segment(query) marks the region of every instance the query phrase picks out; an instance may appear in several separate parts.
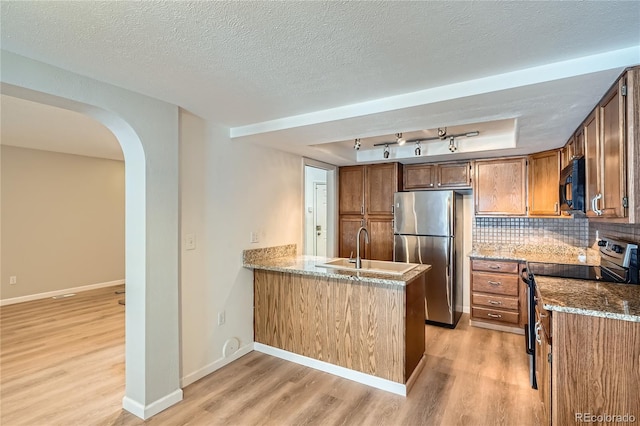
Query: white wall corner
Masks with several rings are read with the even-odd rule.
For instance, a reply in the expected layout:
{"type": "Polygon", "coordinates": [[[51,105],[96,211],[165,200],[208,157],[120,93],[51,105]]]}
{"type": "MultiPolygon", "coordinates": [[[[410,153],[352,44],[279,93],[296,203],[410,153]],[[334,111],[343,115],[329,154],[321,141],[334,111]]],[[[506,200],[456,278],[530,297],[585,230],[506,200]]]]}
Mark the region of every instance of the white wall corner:
{"type": "Polygon", "coordinates": [[[136,401],[126,396],[123,399],[123,408],[132,414],[144,420],[146,420],[155,415],[179,402],[183,399],[183,393],[182,389],[178,389],[173,392],[145,406],[136,401]]]}
{"type": "Polygon", "coordinates": [[[254,350],[254,343],[252,342],[240,348],[230,356],[221,358],[193,372],[188,374],[181,379],[181,385],[183,388],[214,372],[236,360],[249,353],[254,350]]]}

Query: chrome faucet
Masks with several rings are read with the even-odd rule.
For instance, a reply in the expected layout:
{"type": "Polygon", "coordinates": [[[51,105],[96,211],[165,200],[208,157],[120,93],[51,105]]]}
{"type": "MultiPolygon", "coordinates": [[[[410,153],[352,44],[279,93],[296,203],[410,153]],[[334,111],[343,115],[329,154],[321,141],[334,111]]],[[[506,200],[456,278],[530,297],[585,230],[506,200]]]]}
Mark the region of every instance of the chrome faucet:
{"type": "Polygon", "coordinates": [[[361,227],[360,227],[357,233],[356,242],[356,260],[355,258],[356,269],[361,269],[362,267],[362,260],[360,254],[360,235],[363,230],[365,233],[365,243],[369,245],[369,234],[367,229],[363,226],[361,227]]]}

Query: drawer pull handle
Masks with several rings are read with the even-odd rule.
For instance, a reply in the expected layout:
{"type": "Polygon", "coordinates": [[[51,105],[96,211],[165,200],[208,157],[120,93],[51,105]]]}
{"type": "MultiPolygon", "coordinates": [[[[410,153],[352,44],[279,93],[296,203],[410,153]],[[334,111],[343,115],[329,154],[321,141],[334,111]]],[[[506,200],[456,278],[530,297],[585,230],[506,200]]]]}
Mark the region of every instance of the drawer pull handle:
{"type": "Polygon", "coordinates": [[[488,281],[489,284],[494,286],[498,286],[501,285],[501,282],[492,281],[488,281]]]}
{"type": "Polygon", "coordinates": [[[497,270],[501,268],[499,267],[501,266],[497,265],[492,264],[492,265],[487,266],[491,269],[497,270]]]}
{"type": "Polygon", "coordinates": [[[500,314],[496,314],[488,313],[487,316],[493,318],[501,318],[501,315],[500,314]]]}
{"type": "Polygon", "coordinates": [[[489,300],[488,303],[492,305],[502,305],[502,302],[500,301],[489,300]]]}

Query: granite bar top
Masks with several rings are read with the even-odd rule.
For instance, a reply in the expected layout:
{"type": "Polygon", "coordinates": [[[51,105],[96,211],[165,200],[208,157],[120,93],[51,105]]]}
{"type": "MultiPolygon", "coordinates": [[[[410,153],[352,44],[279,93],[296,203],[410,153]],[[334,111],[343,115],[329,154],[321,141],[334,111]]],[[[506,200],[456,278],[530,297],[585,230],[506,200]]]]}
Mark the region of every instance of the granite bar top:
{"type": "Polygon", "coordinates": [[[242,266],[246,268],[282,272],[304,275],[324,277],[348,281],[364,281],[374,283],[404,287],[409,282],[423,273],[431,269],[431,265],[420,265],[402,275],[392,275],[351,270],[342,270],[317,266],[334,259],[324,257],[303,255],[301,256],[288,256],[272,258],[253,258],[247,259],[246,255],[242,266]]]}
{"type": "Polygon", "coordinates": [[[640,285],[607,283],[596,281],[539,276],[534,279],[540,294],[544,308],[550,311],[554,311],[622,320],[636,322],[640,322],[640,285]]]}
{"type": "Polygon", "coordinates": [[[476,245],[468,255],[471,259],[494,260],[498,261],[539,262],[566,264],[600,265],[600,257],[598,251],[590,248],[580,248],[564,246],[540,245],[487,245],[476,245]]]}

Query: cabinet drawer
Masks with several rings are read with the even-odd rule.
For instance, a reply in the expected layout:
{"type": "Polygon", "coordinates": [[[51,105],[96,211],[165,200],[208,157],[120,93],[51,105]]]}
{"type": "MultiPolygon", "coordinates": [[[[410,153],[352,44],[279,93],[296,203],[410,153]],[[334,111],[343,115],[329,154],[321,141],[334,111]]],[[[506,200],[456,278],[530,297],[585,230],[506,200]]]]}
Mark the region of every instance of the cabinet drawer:
{"type": "Polygon", "coordinates": [[[514,296],[518,296],[518,284],[520,279],[518,275],[502,274],[495,274],[483,272],[472,272],[472,290],[475,292],[480,292],[497,294],[514,296]]]}
{"type": "Polygon", "coordinates": [[[512,324],[519,324],[519,314],[516,312],[512,312],[495,309],[476,307],[472,307],[472,318],[477,319],[496,321],[512,324]]]}
{"type": "Polygon", "coordinates": [[[472,260],[471,264],[472,270],[479,271],[499,272],[504,273],[518,273],[518,263],[516,262],[499,261],[477,260],[472,260]]]}
{"type": "Polygon", "coordinates": [[[514,297],[496,296],[484,294],[474,293],[472,295],[472,305],[480,305],[495,308],[515,310],[518,310],[518,299],[514,297]]]}

